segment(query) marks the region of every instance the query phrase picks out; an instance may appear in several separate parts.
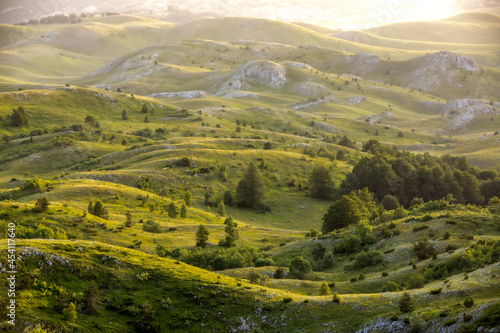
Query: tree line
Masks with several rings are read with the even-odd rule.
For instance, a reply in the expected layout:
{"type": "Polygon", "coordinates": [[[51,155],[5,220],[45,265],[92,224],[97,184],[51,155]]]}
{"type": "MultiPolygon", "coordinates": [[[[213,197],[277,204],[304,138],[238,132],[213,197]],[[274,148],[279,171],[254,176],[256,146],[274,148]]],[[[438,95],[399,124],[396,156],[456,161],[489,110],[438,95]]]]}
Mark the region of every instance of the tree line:
{"type": "Polygon", "coordinates": [[[376,199],[380,202],[388,195],[393,196],[405,207],[409,207],[413,199],[420,198],[425,202],[445,198],[452,203],[456,203],[480,205],[495,196],[500,197],[500,176],[495,170],[482,170],[471,165],[466,158],[447,155],[435,157],[427,153],[416,155],[412,153],[398,150],[394,147],[386,147],[375,140],[371,140],[363,145],[363,151],[373,154],[372,156],[363,157],[341,183],[337,193],[338,197],[348,194],[352,191],[366,188],[373,193],[376,199]]]}

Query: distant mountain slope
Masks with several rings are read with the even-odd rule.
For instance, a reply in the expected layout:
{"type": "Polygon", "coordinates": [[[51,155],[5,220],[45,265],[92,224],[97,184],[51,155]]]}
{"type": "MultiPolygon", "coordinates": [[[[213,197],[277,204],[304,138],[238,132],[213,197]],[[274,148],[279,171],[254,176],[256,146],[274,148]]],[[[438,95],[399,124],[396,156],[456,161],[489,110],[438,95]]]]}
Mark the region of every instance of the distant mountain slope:
{"type": "Polygon", "coordinates": [[[404,40],[435,42],[475,44],[499,44],[500,28],[500,17],[496,15],[481,13],[466,13],[442,20],[434,21],[411,22],[397,23],[375,28],[363,30],[369,33],[383,37],[404,40]]]}

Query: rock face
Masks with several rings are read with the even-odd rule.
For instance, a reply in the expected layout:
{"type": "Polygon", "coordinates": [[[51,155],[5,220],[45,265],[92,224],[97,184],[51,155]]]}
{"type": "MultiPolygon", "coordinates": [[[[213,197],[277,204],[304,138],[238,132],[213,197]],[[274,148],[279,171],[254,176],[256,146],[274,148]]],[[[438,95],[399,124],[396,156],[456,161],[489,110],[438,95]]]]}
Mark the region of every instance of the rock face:
{"type": "Polygon", "coordinates": [[[419,63],[421,67],[425,70],[444,71],[449,70],[455,68],[459,68],[464,69],[470,71],[480,71],[472,59],[449,52],[442,51],[437,53],[422,57],[416,58],[415,61],[419,63]]]}
{"type": "Polygon", "coordinates": [[[457,99],[445,104],[442,108],[443,119],[446,123],[446,126],[451,130],[457,130],[465,128],[468,125],[478,116],[487,114],[496,115],[500,115],[500,103],[494,102],[489,102],[485,100],[471,99],[457,99]]]}
{"type": "Polygon", "coordinates": [[[431,93],[444,87],[448,89],[453,88],[458,88],[463,87],[458,79],[458,75],[461,70],[465,70],[475,72],[480,70],[476,65],[472,59],[449,52],[439,52],[431,55],[416,58],[411,62],[411,66],[417,68],[402,77],[402,83],[413,89],[420,89],[425,92],[431,93]]]}
{"type": "Polygon", "coordinates": [[[221,95],[226,90],[241,90],[242,88],[246,88],[250,85],[264,85],[273,88],[279,88],[284,86],[287,81],[285,68],[281,65],[271,61],[259,60],[252,60],[237,68],[236,72],[230,79],[223,83],[216,94],[217,95],[221,95]]]}

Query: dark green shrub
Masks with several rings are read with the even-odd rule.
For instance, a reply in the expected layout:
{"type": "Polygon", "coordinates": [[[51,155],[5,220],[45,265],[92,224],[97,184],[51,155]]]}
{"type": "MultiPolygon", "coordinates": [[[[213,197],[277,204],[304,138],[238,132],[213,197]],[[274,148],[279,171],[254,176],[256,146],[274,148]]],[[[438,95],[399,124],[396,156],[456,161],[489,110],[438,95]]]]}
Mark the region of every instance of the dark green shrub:
{"type": "Polygon", "coordinates": [[[147,220],[143,225],[143,230],[147,232],[156,233],[161,233],[161,226],[156,222],[152,220],[147,220]]]}
{"type": "Polygon", "coordinates": [[[299,256],[296,256],[292,261],[290,264],[289,269],[290,273],[300,279],[303,279],[309,275],[312,271],[312,267],[311,263],[307,260],[299,256]]]}
{"type": "Polygon", "coordinates": [[[275,262],[270,258],[260,258],[255,261],[255,267],[273,266],[275,265],[275,262]]]}
{"type": "Polygon", "coordinates": [[[45,212],[48,208],[48,207],[50,204],[46,197],[44,197],[39,199],[38,199],[33,210],[35,212],[40,212],[38,213],[45,212]]]}
{"type": "Polygon", "coordinates": [[[429,221],[433,219],[433,216],[430,214],[429,213],[425,214],[421,219],[420,217],[420,221],[425,222],[429,221]]]}
{"type": "Polygon", "coordinates": [[[467,308],[471,308],[474,304],[474,300],[470,297],[468,297],[468,298],[464,300],[463,305],[467,308]]]}
{"type": "Polygon", "coordinates": [[[362,249],[361,248],[361,240],[359,236],[355,235],[345,235],[340,239],[335,248],[335,251],[339,253],[348,253],[348,254],[357,252],[362,249]]]}
{"type": "Polygon", "coordinates": [[[283,279],[285,276],[285,271],[282,267],[278,267],[275,272],[274,274],[274,278],[277,279],[283,279]]]}
{"type": "Polygon", "coordinates": [[[362,252],[356,256],[354,267],[358,269],[376,265],[383,261],[384,256],[382,252],[380,251],[374,250],[370,250],[367,252],[362,252]]]}
{"type": "Polygon", "coordinates": [[[443,288],[438,288],[440,289],[432,289],[429,294],[432,295],[437,295],[441,293],[442,289],[443,288]]]}
{"type": "Polygon", "coordinates": [[[392,281],[388,281],[382,288],[382,292],[393,292],[397,291],[401,289],[400,285],[392,281]]]}
{"type": "Polygon", "coordinates": [[[444,326],[447,327],[452,325],[456,323],[457,321],[457,319],[453,318],[451,318],[449,319],[444,322],[444,326]]]}
{"type": "Polygon", "coordinates": [[[414,245],[413,249],[415,253],[420,260],[423,260],[428,258],[431,257],[435,250],[434,246],[426,239],[423,240],[415,244],[414,245]]]}
{"type": "Polygon", "coordinates": [[[416,232],[427,229],[430,227],[427,225],[423,225],[421,226],[417,226],[412,229],[413,232],[416,232]]]}

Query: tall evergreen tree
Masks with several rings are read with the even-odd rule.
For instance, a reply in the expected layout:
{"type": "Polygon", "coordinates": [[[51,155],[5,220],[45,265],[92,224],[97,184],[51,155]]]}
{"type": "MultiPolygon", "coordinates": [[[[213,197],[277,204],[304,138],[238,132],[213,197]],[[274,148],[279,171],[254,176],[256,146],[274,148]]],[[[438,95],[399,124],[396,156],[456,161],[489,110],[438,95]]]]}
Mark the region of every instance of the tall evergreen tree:
{"type": "MultiPolygon", "coordinates": [[[[106,219],[109,217],[109,213],[100,200],[99,200],[95,203],[93,211],[93,215],[106,219]]],[[[90,207],[90,204],[89,205],[90,207]]]]}
{"type": "Polygon", "coordinates": [[[332,195],[335,188],[331,175],[330,170],[326,167],[322,165],[313,168],[309,178],[309,184],[310,196],[314,198],[321,199],[330,199],[332,195]]]}
{"type": "Polygon", "coordinates": [[[187,206],[191,206],[192,204],[192,195],[190,191],[186,191],[184,198],[184,200],[187,206]]]}
{"type": "Polygon", "coordinates": [[[196,246],[204,248],[208,244],[208,240],[209,232],[207,228],[203,225],[200,224],[200,225],[197,230],[196,235],[196,246]]]}
{"type": "Polygon", "coordinates": [[[187,216],[187,207],[185,203],[183,203],[181,207],[180,214],[181,218],[186,218],[187,216]]]}
{"type": "Polygon", "coordinates": [[[225,210],[225,205],[223,200],[220,200],[218,204],[218,207],[217,212],[219,216],[224,217],[226,213],[225,210]]]}
{"type": "Polygon", "coordinates": [[[90,199],[87,210],[89,214],[94,214],[94,202],[91,200],[90,199]]]}
{"type": "Polygon", "coordinates": [[[168,216],[172,218],[175,218],[177,216],[178,212],[177,213],[177,208],[174,202],[171,202],[169,206],[168,207],[168,216]]]}
{"type": "Polygon", "coordinates": [[[124,109],[122,112],[122,120],[126,120],[128,119],[128,115],[126,110],[124,109]]]}
{"type": "Polygon", "coordinates": [[[237,186],[236,190],[236,194],[238,206],[243,207],[250,207],[257,208],[262,201],[262,199],[264,192],[264,186],[263,181],[261,177],[255,164],[251,162],[244,176],[240,181],[237,186]]]}
{"type": "Polygon", "coordinates": [[[226,224],[225,231],[226,233],[224,245],[227,247],[232,247],[236,246],[235,241],[239,239],[239,236],[238,231],[236,228],[236,224],[233,220],[232,217],[228,217],[225,221],[224,223],[226,224]]]}

